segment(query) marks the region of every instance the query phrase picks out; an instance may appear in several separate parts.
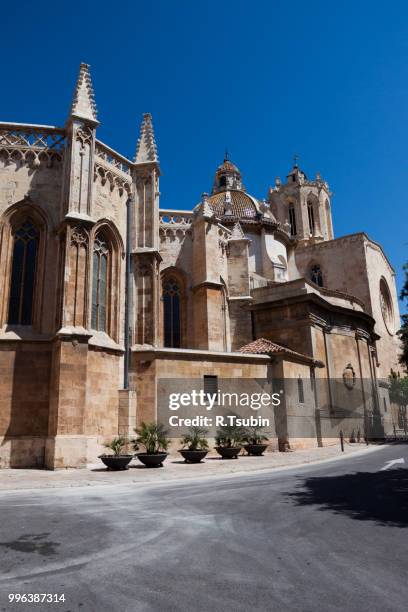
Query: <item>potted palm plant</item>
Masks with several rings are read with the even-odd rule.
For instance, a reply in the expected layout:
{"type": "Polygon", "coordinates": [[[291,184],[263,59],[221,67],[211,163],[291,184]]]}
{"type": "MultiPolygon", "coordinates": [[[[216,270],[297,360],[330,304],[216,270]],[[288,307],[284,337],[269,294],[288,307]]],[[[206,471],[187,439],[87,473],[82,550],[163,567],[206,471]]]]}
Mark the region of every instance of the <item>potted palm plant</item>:
{"type": "Polygon", "coordinates": [[[247,443],[243,445],[248,455],[262,456],[268,446],[268,439],[267,432],[261,427],[248,427],[242,439],[247,443]]]}
{"type": "Polygon", "coordinates": [[[135,451],[139,450],[140,445],[145,448],[145,452],[140,452],[136,454],[139,460],[147,467],[162,467],[168,453],[166,452],[170,442],[163,424],[153,422],[149,423],[142,422],[140,428],[136,428],[137,437],[133,442],[135,451]]]}
{"type": "Polygon", "coordinates": [[[128,465],[133,457],[133,454],[127,454],[122,452],[130,442],[123,436],[114,437],[110,442],[108,442],[103,445],[114,453],[112,454],[101,454],[99,457],[109,470],[123,470],[128,469],[128,465]]]}
{"type": "Polygon", "coordinates": [[[179,450],[180,454],[184,457],[186,463],[199,463],[204,459],[208,452],[208,443],[206,437],[208,430],[198,427],[190,427],[187,434],[182,439],[183,448],[179,450]]]}
{"type": "Polygon", "coordinates": [[[217,430],[215,440],[216,444],[215,449],[217,452],[224,459],[237,459],[241,449],[241,444],[245,432],[243,428],[235,425],[224,425],[217,430]]]}

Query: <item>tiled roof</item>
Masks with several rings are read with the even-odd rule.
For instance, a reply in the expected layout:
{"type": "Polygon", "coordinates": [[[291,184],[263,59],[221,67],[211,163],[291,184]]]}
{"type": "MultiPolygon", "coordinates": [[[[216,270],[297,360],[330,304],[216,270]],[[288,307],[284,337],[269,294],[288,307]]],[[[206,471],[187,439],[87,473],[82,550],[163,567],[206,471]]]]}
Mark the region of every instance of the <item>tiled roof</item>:
{"type": "Polygon", "coordinates": [[[324,367],[323,363],[316,360],[311,357],[295,351],[287,347],[280,345],[269,340],[268,339],[260,338],[240,348],[239,352],[250,354],[264,354],[271,355],[275,354],[286,355],[301,359],[302,361],[306,360],[311,363],[312,363],[318,367],[324,367]]]}
{"type": "MultiPolygon", "coordinates": [[[[231,210],[232,216],[239,218],[252,218],[256,217],[258,211],[254,202],[250,196],[243,191],[235,190],[230,190],[231,200],[231,210]]],[[[225,209],[225,200],[226,192],[222,191],[214,194],[209,197],[209,202],[217,217],[223,217],[225,209]]]]}

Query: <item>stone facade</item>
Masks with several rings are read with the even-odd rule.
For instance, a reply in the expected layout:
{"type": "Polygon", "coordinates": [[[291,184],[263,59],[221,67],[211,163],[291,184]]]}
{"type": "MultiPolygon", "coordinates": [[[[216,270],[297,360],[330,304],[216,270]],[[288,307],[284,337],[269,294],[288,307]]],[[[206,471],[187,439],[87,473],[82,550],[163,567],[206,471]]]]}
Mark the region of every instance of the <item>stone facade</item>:
{"type": "MultiPolygon", "coordinates": [[[[207,374],[221,378],[322,379],[320,396],[308,392],[306,404],[313,420],[316,410],[329,410],[334,401],[330,378],[342,378],[347,367],[360,381],[369,381],[376,388],[374,408],[361,393],[365,411],[374,410],[384,429],[392,427],[392,412],[382,408],[387,402],[386,386],[376,384],[398,368],[398,307],[394,271],[380,247],[363,233],[334,239],[328,185],[320,176],[310,181],[296,163],[284,183],[278,179],[263,201],[246,193],[240,171],[227,157],[217,169],[211,194],[204,193],[199,203],[189,211],[159,209],[160,167],[151,116],[144,114],[134,160],[129,160],[97,139],[98,118],[88,65],[81,64],[71,109],[64,127],[0,123],[0,466],[82,467],[96,458],[104,441],[118,434],[130,435],[137,423],[157,418],[158,381],[162,378],[200,378],[207,374]],[[243,353],[239,350],[259,337],[279,344],[281,349],[273,354],[243,353]]],[[[293,395],[282,408],[281,425],[275,428],[280,447],[324,443],[325,433],[316,422],[306,443],[290,416],[297,406],[293,395]]]]}

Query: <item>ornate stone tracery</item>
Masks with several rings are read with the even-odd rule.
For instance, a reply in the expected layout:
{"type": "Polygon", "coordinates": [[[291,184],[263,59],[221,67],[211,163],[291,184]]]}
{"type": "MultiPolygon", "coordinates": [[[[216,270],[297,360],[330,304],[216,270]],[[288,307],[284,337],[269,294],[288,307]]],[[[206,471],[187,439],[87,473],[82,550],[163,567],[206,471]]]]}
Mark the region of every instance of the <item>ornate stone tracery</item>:
{"type": "Polygon", "coordinates": [[[126,192],[129,196],[131,192],[131,182],[130,177],[126,178],[118,174],[116,174],[109,169],[107,169],[96,160],[94,166],[94,181],[99,181],[103,187],[108,181],[111,193],[115,189],[119,190],[119,195],[122,196],[126,192]]]}
{"type": "Polygon", "coordinates": [[[83,148],[87,143],[87,145],[91,145],[92,144],[93,132],[90,128],[86,126],[83,126],[77,130],[76,133],[76,140],[80,142],[83,148]]]}
{"type": "Polygon", "coordinates": [[[131,162],[118,154],[100,142],[96,140],[95,151],[94,176],[94,181],[99,180],[103,186],[108,182],[111,190],[118,189],[120,197],[126,192],[129,196],[131,192],[131,162]]]}
{"type": "Polygon", "coordinates": [[[24,125],[19,126],[14,124],[0,123],[0,158],[6,166],[14,162],[18,166],[26,165],[33,168],[39,168],[44,164],[45,167],[52,167],[54,163],[62,161],[64,151],[65,139],[65,131],[58,128],[24,125]]]}
{"type": "Polygon", "coordinates": [[[71,231],[71,235],[70,238],[72,247],[73,246],[83,246],[87,244],[88,242],[88,235],[86,231],[83,227],[79,226],[75,226],[71,231]]]}

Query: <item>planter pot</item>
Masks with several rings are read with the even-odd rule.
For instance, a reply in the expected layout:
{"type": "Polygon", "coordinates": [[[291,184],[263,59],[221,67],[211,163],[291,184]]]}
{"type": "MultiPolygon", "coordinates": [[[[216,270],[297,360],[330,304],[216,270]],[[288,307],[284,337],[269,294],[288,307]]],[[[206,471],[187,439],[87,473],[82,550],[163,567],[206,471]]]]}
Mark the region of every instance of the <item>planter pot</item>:
{"type": "Polygon", "coordinates": [[[268,446],[268,444],[246,444],[244,447],[248,455],[258,456],[262,456],[268,446]]]}
{"type": "Polygon", "coordinates": [[[102,455],[99,457],[109,470],[119,471],[120,470],[128,470],[128,465],[132,459],[134,455],[121,455],[117,456],[111,455],[102,455]]]}
{"type": "Polygon", "coordinates": [[[147,467],[150,468],[159,467],[163,467],[163,461],[167,458],[168,453],[165,452],[161,453],[151,454],[143,453],[139,453],[135,456],[147,467]]]}
{"type": "Polygon", "coordinates": [[[187,463],[198,463],[202,461],[204,459],[208,452],[207,450],[194,450],[182,449],[178,451],[183,457],[187,463]]]}
{"type": "Polygon", "coordinates": [[[215,451],[216,450],[218,454],[220,454],[223,459],[237,459],[240,452],[241,451],[241,447],[226,447],[219,446],[215,447],[215,451]]]}

